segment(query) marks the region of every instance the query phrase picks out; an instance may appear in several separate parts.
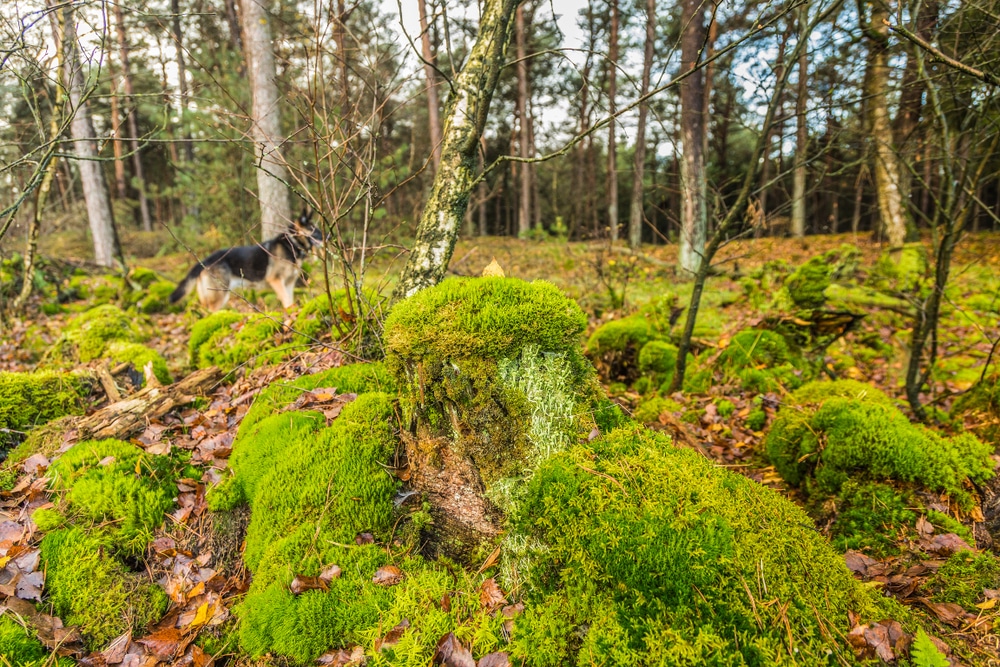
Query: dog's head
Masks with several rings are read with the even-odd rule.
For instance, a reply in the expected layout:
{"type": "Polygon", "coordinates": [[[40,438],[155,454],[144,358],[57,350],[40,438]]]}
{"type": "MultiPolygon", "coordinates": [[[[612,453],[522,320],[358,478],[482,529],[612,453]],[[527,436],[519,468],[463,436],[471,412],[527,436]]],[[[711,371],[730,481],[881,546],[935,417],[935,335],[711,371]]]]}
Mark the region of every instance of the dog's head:
{"type": "Polygon", "coordinates": [[[314,211],[304,209],[298,217],[293,223],[291,231],[293,235],[302,241],[307,246],[317,247],[323,245],[325,241],[325,236],[322,230],[316,227],[312,222],[314,211]]]}

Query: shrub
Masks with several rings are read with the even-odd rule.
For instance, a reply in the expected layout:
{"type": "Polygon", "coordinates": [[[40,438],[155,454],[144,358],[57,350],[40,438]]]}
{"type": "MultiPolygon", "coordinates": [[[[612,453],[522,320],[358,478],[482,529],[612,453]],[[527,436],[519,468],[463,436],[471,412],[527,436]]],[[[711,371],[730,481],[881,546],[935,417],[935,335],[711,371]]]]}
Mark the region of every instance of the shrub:
{"type": "Polygon", "coordinates": [[[795,392],[773,425],[765,442],[767,455],[785,480],[796,486],[807,482],[823,493],[837,493],[847,479],[860,474],[872,480],[896,480],[950,493],[963,502],[970,500],[962,485],[966,480],[983,481],[993,475],[989,459],[991,448],[967,433],[948,439],[922,426],[912,424],[878,391],[850,381],[828,383],[812,383],[795,392]]]}

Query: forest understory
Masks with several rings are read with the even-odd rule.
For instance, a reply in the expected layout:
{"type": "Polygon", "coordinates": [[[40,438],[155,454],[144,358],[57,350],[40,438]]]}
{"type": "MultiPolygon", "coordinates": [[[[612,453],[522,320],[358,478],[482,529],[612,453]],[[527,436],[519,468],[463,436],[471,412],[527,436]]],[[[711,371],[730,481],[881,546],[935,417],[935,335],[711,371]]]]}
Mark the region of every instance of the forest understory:
{"type": "MultiPolygon", "coordinates": [[[[957,250],[940,323],[937,358],[923,401],[931,418],[926,427],[912,421],[903,390],[911,305],[927,282],[926,248],[912,243],[893,262],[873,240],[850,235],[740,241],[725,247],[709,280],[682,391],[670,391],[682,313],[692,287],[674,276],[675,248],[645,245],[635,253],[611,245],[482,238],[459,242],[447,281],[379,314],[385,360],[359,365],[358,307],[340,291],[327,296],[318,264],[286,313],[271,292],[245,292],[218,314],[171,306],[166,300],[188,259],[179,255],[134,260],[125,279],[72,262],[41,261],[26,315],[4,322],[0,353],[0,654],[7,665],[323,665],[802,664],[996,665],[1000,588],[1000,374],[995,347],[1000,306],[1000,234],[971,234],[957,250]],[[475,491],[454,504],[441,485],[475,491]],[[493,259],[507,277],[477,277],[493,259]]],[[[370,270],[388,295],[399,268],[386,263],[370,270]]],[[[17,289],[17,258],[3,264],[2,289],[17,289]]]]}

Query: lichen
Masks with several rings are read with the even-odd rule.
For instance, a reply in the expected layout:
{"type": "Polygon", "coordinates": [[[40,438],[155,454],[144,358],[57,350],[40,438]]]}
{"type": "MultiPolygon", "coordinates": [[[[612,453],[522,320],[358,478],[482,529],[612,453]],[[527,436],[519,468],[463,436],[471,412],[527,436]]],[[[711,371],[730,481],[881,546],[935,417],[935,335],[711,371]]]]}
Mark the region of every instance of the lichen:
{"type": "Polygon", "coordinates": [[[966,505],[970,500],[964,485],[967,480],[981,482],[993,475],[989,457],[992,449],[968,433],[946,438],[922,426],[913,424],[880,392],[851,380],[827,383],[812,383],[795,392],[774,423],[765,442],[767,455],[783,478],[791,484],[813,486],[822,493],[837,493],[847,479],[861,476],[874,480],[895,480],[949,493],[966,505]]]}
{"type": "Polygon", "coordinates": [[[716,468],[695,452],[674,448],[666,437],[632,427],[616,431],[585,446],[579,446],[552,457],[535,472],[518,515],[512,519],[513,529],[538,541],[525,577],[528,611],[515,625],[511,655],[535,665],[588,664],[780,664],[794,655],[795,665],[829,665],[831,653],[853,663],[849,647],[832,638],[846,629],[848,610],[865,619],[883,618],[892,604],[871,594],[855,582],[842,561],[796,505],[748,479],[716,468]]]}

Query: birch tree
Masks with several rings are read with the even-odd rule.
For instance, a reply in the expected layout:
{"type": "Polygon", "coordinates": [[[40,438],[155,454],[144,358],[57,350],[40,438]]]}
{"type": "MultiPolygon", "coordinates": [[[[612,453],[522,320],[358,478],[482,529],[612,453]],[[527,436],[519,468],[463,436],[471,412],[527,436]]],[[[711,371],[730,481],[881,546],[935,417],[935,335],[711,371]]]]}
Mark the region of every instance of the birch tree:
{"type": "Polygon", "coordinates": [[[426,287],[432,286],[442,279],[449,263],[475,181],[477,150],[500,73],[504,65],[513,26],[513,16],[519,0],[484,0],[478,34],[463,68],[456,78],[444,122],[440,165],[435,177],[430,195],[423,210],[409,257],[393,295],[393,301],[407,297],[426,287]]]}
{"type": "Polygon", "coordinates": [[[276,81],[276,73],[270,33],[270,19],[265,9],[265,0],[240,0],[240,17],[252,98],[252,135],[255,143],[258,192],[261,215],[262,240],[273,238],[285,230],[291,214],[287,185],[288,173],[280,151],[281,135],[279,97],[276,81]]]}

